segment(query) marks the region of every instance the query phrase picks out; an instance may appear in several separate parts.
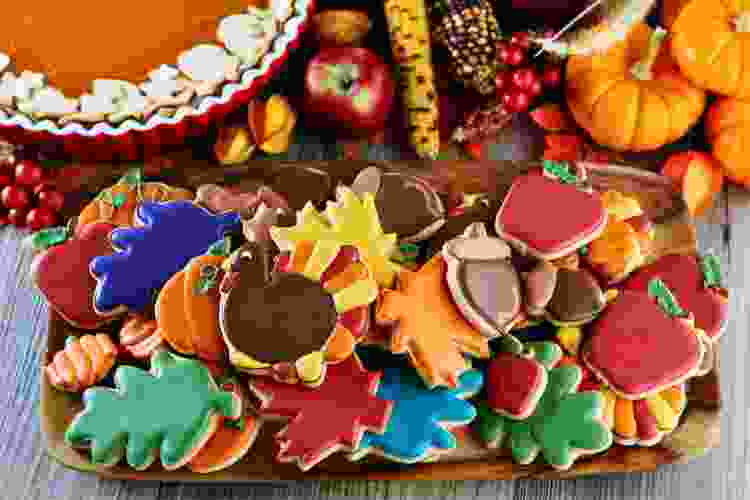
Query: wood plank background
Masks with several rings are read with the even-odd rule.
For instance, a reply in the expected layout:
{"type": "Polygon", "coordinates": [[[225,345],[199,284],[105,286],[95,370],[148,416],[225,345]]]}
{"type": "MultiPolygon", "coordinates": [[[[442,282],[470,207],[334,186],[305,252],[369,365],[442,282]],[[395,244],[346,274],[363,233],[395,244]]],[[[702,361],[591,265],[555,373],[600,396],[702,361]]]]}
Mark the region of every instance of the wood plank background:
{"type": "MultiPolygon", "coordinates": [[[[38,364],[45,345],[47,308],[31,284],[28,274],[31,255],[21,244],[22,233],[10,228],[0,229],[0,275],[7,277],[0,281],[0,499],[54,499],[58,500],[129,499],[172,499],[341,498],[406,499],[428,497],[471,499],[585,499],[589,500],[625,498],[699,500],[744,500],[750,496],[750,421],[748,387],[745,383],[747,358],[750,354],[748,343],[748,316],[743,286],[750,262],[744,259],[750,245],[750,195],[731,188],[724,192],[719,204],[698,225],[702,250],[713,249],[725,262],[724,271],[731,293],[731,322],[722,342],[722,388],[724,404],[721,446],[706,456],[684,465],[663,467],[655,473],[612,476],[563,481],[377,482],[357,481],[303,482],[281,485],[259,484],[232,486],[143,483],[101,480],[94,476],[65,469],[47,457],[37,415],[39,393],[38,364]]],[[[333,153],[332,147],[306,141],[305,145],[294,144],[288,158],[301,160],[330,159],[333,153]]],[[[369,152],[369,159],[395,159],[397,154],[384,148],[372,146],[369,152]]],[[[498,152],[498,157],[517,158],[512,150],[498,152]]]]}

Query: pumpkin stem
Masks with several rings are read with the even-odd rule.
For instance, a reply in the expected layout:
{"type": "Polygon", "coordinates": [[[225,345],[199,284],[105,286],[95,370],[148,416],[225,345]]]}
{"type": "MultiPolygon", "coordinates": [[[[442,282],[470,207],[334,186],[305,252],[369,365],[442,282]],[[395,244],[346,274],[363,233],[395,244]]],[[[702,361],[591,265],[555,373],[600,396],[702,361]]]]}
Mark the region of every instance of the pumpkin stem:
{"type": "Polygon", "coordinates": [[[732,20],[732,24],[736,32],[745,33],[750,31],[750,12],[746,12],[736,15],[732,20]]]}
{"type": "Polygon", "coordinates": [[[667,32],[662,28],[657,27],[653,31],[649,39],[649,43],[647,52],[644,58],[634,64],[631,68],[631,72],[634,77],[639,80],[652,80],[652,68],[660,51],[662,43],[666,36],[667,32]]]}

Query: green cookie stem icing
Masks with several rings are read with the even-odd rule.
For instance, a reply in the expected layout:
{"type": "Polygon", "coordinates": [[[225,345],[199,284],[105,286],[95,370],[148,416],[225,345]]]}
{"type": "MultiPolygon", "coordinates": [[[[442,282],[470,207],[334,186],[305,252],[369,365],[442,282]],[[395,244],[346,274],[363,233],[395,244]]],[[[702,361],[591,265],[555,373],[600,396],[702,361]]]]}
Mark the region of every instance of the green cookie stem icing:
{"type": "Polygon", "coordinates": [[[715,255],[708,253],[701,258],[701,264],[704,280],[704,285],[706,288],[721,287],[721,281],[722,279],[719,259],[715,255]]]}
{"type": "Polygon", "coordinates": [[[159,454],[163,467],[170,469],[180,466],[207,434],[214,414],[230,418],[239,418],[242,406],[233,394],[217,389],[207,368],[198,361],[174,355],[166,351],[156,351],[151,358],[151,373],[132,366],[120,366],[115,373],[116,390],[100,387],[89,389],[84,393],[84,410],[77,415],[65,433],[65,441],[72,446],[90,445],[92,463],[100,465],[115,465],[125,454],[127,462],[131,467],[141,470],[149,466],[159,454]]]}
{"type": "Polygon", "coordinates": [[[658,278],[654,278],[648,282],[648,294],[657,301],[658,305],[662,308],[665,313],[673,317],[687,317],[688,313],[683,309],[681,308],[673,294],[662,280],[658,278]]]}
{"type": "Polygon", "coordinates": [[[56,245],[62,244],[70,237],[71,232],[68,226],[61,226],[59,227],[55,227],[43,229],[34,233],[30,238],[30,242],[33,249],[38,251],[42,251],[56,245]]]}
{"type": "Polygon", "coordinates": [[[577,176],[570,172],[568,164],[565,162],[558,162],[550,160],[543,160],[543,168],[546,173],[559,180],[559,182],[566,184],[575,184],[579,182],[579,180],[577,176]]]}
{"type": "Polygon", "coordinates": [[[222,239],[216,242],[209,247],[206,253],[207,255],[216,256],[228,257],[231,253],[231,248],[232,244],[231,240],[231,236],[227,236],[222,239]]]}

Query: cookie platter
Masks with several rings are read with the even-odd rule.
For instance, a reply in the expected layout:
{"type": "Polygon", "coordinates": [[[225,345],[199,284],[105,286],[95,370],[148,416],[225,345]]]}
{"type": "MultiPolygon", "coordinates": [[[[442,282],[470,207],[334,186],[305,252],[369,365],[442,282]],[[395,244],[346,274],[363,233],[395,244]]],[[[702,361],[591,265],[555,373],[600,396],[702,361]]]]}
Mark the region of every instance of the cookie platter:
{"type": "MultiPolygon", "coordinates": [[[[252,167],[219,168],[194,159],[169,177],[169,185],[181,188],[157,198],[179,200],[198,190],[198,202],[218,214],[243,199],[239,191],[264,197],[263,208],[285,199],[290,212],[319,213],[305,206],[310,199],[319,209],[342,194],[338,186],[352,187],[347,196],[374,200],[384,231],[397,229],[401,239],[395,285],[376,291],[365,316],[367,346],[359,345],[355,356],[342,356],[346,343],[331,333],[322,351],[328,361],[313,361],[307,344],[286,355],[292,363],[269,361],[270,354],[229,333],[255,320],[251,311],[272,309],[273,300],[256,310],[241,301],[232,308],[232,291],[242,286],[246,260],[235,257],[222,280],[221,329],[231,362],[243,372],[252,371],[251,383],[220,385],[245,401],[247,423],[241,431],[252,438],[236,463],[219,471],[198,474],[196,462],[172,471],[165,447],[153,466],[128,448],[127,458],[99,454],[96,466],[86,446],[74,448],[69,443],[90,441],[98,424],[75,415],[94,415],[103,398],[79,393],[97,379],[124,394],[137,369],[125,375],[121,359],[113,382],[94,370],[75,377],[75,338],[104,332],[101,354],[113,340],[121,352],[127,343],[122,321],[86,330],[72,327],[69,307],[58,302],[51,308],[47,352],[42,361],[41,416],[50,455],[67,466],[111,478],[182,481],[269,481],[335,478],[400,479],[499,479],[571,477],[592,474],[644,471],[701,456],[719,443],[718,337],[726,325],[726,296],[713,260],[698,257],[695,231],[682,202],[665,179],[641,169],[589,163],[572,165],[502,162],[321,162],[301,163],[260,162],[252,167]],[[360,378],[360,359],[371,373],[383,373],[365,383],[376,397],[362,402],[373,411],[359,417],[362,427],[339,435],[340,454],[330,446],[293,456],[308,443],[286,419],[271,418],[274,397],[299,391],[322,394],[340,377],[360,378]],[[406,336],[406,322],[428,321],[406,302],[413,284],[429,286],[429,267],[441,266],[433,283],[449,301],[454,338],[473,359],[473,368],[454,365],[449,355],[432,358],[424,349],[396,350],[394,336],[406,336]],[[395,443],[390,418],[407,427],[409,386],[415,399],[449,412],[410,425],[433,428],[435,434],[419,443],[395,443]],[[552,238],[523,233],[539,218],[528,215],[528,197],[540,181],[547,195],[556,197],[557,224],[569,228],[552,238]],[[633,234],[648,234],[648,242],[622,262],[596,259],[609,248],[623,248],[615,237],[621,220],[628,220],[633,234]],[[622,311],[635,307],[673,333],[662,343],[637,325],[623,325],[622,311]],[[379,195],[400,190],[402,203],[421,207],[410,224],[392,218],[379,195]],[[471,280],[472,268],[484,277],[512,275],[488,303],[471,280]],[[706,287],[696,294],[668,272],[686,264],[696,281],[704,272],[706,287]],[[626,355],[647,375],[635,377],[607,354],[629,348],[626,355]],[[528,376],[523,395],[501,385],[510,371],[528,376]],[[585,423],[582,433],[556,439],[552,426],[585,423]],[[602,219],[579,202],[602,198],[607,214],[602,219]],[[657,370],[669,345],[676,352],[670,370],[657,370]],[[549,272],[557,278],[552,292],[537,286],[549,272]],[[639,332],[636,342],[617,344],[625,329],[639,332]],[[60,367],[61,352],[73,361],[73,378],[60,367]],[[698,305],[694,296],[711,292],[711,306],[698,305]],[[532,444],[523,443],[523,425],[528,422],[532,444]],[[568,421],[559,418],[564,406],[577,416],[568,421]],[[497,228],[512,245],[512,260],[509,246],[493,235],[497,228]],[[655,362],[643,346],[651,347],[660,363],[655,362]],[[224,184],[233,192],[207,185],[224,184]],[[410,354],[396,358],[388,350],[410,354]],[[127,465],[146,464],[145,471],[127,465]],[[563,391],[556,401],[548,394],[563,391]],[[420,257],[407,257],[416,248],[420,257]]],[[[83,192],[65,210],[76,222],[106,219],[123,226],[122,203],[111,211],[83,192]]],[[[156,349],[150,363],[164,372],[191,349],[174,336],[161,334],[165,350],[156,349]]],[[[297,249],[276,259],[276,271],[283,274],[300,265],[310,273],[309,260],[322,249],[297,249]]],[[[104,190],[128,169],[124,165],[92,169],[88,187],[104,190]]],[[[156,301],[158,329],[169,330],[166,308],[170,279],[156,301]]],[[[270,231],[274,243],[283,233],[291,240],[302,214],[270,231]]],[[[356,331],[351,308],[330,323],[356,331]]],[[[97,311],[127,302],[98,294],[94,306],[97,311]]],[[[357,285],[361,291],[384,277],[368,273],[357,285]]],[[[263,216],[243,216],[243,227],[258,228],[263,216]]],[[[424,310],[436,311],[437,298],[423,294],[424,310]]],[[[326,319],[321,314],[305,319],[311,330],[326,319]]],[[[192,345],[200,358],[212,348],[192,345]]],[[[254,242],[242,245],[253,261],[254,242]]],[[[224,239],[224,252],[238,243],[224,239]]],[[[318,273],[336,282],[330,270],[318,273]]],[[[294,340],[287,330],[277,336],[294,340]]],[[[143,359],[132,364],[148,367],[143,359]]]]}
{"type": "MultiPolygon", "coordinates": [[[[143,48],[137,61],[113,61],[98,65],[106,74],[92,74],[87,85],[82,82],[84,68],[66,68],[55,62],[37,60],[35,51],[16,46],[11,34],[11,47],[0,46],[0,136],[16,144],[48,144],[60,147],[58,153],[96,160],[118,159],[131,160],[154,154],[170,146],[184,143],[185,138],[205,133],[211,125],[250,100],[280,68],[306,28],[315,5],[314,0],[271,0],[233,5],[236,10],[217,18],[206,18],[205,12],[185,21],[185,29],[195,28],[196,39],[178,47],[168,39],[165,43],[176,48],[170,60],[156,61],[146,60],[152,51],[143,48]],[[25,66],[26,58],[33,64],[31,69],[25,66]],[[19,51],[21,60],[15,60],[14,53],[19,51]]],[[[102,31],[89,29],[83,34],[72,34],[57,47],[41,38],[33,42],[42,44],[51,57],[83,36],[88,40],[102,31]]],[[[111,44],[118,48],[118,57],[124,57],[122,43],[102,40],[102,51],[111,44]]],[[[175,9],[175,27],[182,21],[179,2],[175,9]]],[[[156,43],[157,53],[164,53],[157,32],[156,43]]],[[[221,7],[207,7],[212,12],[221,12],[221,7]]]]}

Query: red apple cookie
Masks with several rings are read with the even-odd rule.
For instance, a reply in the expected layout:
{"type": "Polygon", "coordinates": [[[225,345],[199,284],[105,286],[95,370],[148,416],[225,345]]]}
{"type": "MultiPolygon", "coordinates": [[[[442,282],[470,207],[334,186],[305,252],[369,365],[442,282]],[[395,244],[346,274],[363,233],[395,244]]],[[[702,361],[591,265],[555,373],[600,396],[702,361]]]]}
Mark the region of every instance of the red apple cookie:
{"type": "Polygon", "coordinates": [[[566,183],[536,170],[525,175],[517,177],[507,194],[496,216],[495,225],[497,234],[524,254],[527,253],[542,260],[551,260],[564,256],[598,237],[604,229],[607,221],[607,213],[599,196],[584,189],[577,180],[573,183],[566,183]]]}
{"type": "Polygon", "coordinates": [[[461,237],[451,240],[445,244],[442,252],[447,264],[447,282],[454,301],[467,320],[478,328],[483,335],[493,337],[506,333],[522,318],[522,308],[523,302],[521,282],[518,273],[511,263],[511,249],[503,240],[487,236],[485,224],[477,223],[469,226],[461,237]]]}
{"type": "Polygon", "coordinates": [[[652,278],[659,277],[672,291],[680,305],[694,316],[696,327],[702,329],[712,341],[716,341],[724,331],[728,321],[728,300],[726,290],[721,287],[720,277],[710,280],[706,279],[702,260],[693,255],[665,255],[653,263],[639,269],[625,282],[624,287],[629,290],[640,291],[645,291],[652,278]]]}
{"type": "Polygon", "coordinates": [[[239,369],[255,375],[273,376],[278,381],[316,386],[323,382],[327,365],[342,361],[351,355],[357,342],[366,332],[369,319],[369,305],[377,297],[377,285],[353,247],[336,247],[335,252],[325,253],[324,246],[300,242],[291,254],[283,254],[278,259],[274,271],[270,272],[267,252],[262,245],[250,241],[232,259],[231,269],[222,286],[222,297],[219,315],[222,334],[229,351],[231,363],[239,369]]]}
{"type": "Polygon", "coordinates": [[[495,412],[514,420],[520,420],[525,419],[533,413],[547,385],[547,369],[541,364],[532,358],[515,355],[511,353],[499,353],[490,363],[487,369],[486,379],[487,406],[495,412]]]}
{"type": "Polygon", "coordinates": [[[385,172],[376,167],[369,167],[360,171],[351,186],[352,190],[361,197],[365,192],[374,194],[378,214],[385,233],[396,233],[402,242],[415,242],[427,239],[440,229],[446,222],[446,210],[438,193],[425,179],[400,172],[385,172]],[[403,216],[409,214],[408,218],[403,216]]]}
{"type": "Polygon", "coordinates": [[[669,313],[658,304],[662,299],[646,293],[625,290],[619,293],[591,326],[590,336],[582,347],[582,357],[591,370],[617,394],[626,399],[641,399],[659,392],[668,387],[676,385],[697,374],[700,369],[707,343],[705,335],[693,327],[691,318],[683,311],[681,317],[679,308],[669,313]]]}
{"type": "Polygon", "coordinates": [[[70,324],[76,327],[86,329],[95,329],[110,321],[112,317],[99,314],[94,310],[93,299],[97,283],[89,270],[89,264],[96,257],[114,253],[110,240],[110,234],[114,226],[108,223],[92,223],[78,228],[76,235],[62,244],[52,247],[36,256],[32,264],[32,279],[51,307],[70,324]]]}

